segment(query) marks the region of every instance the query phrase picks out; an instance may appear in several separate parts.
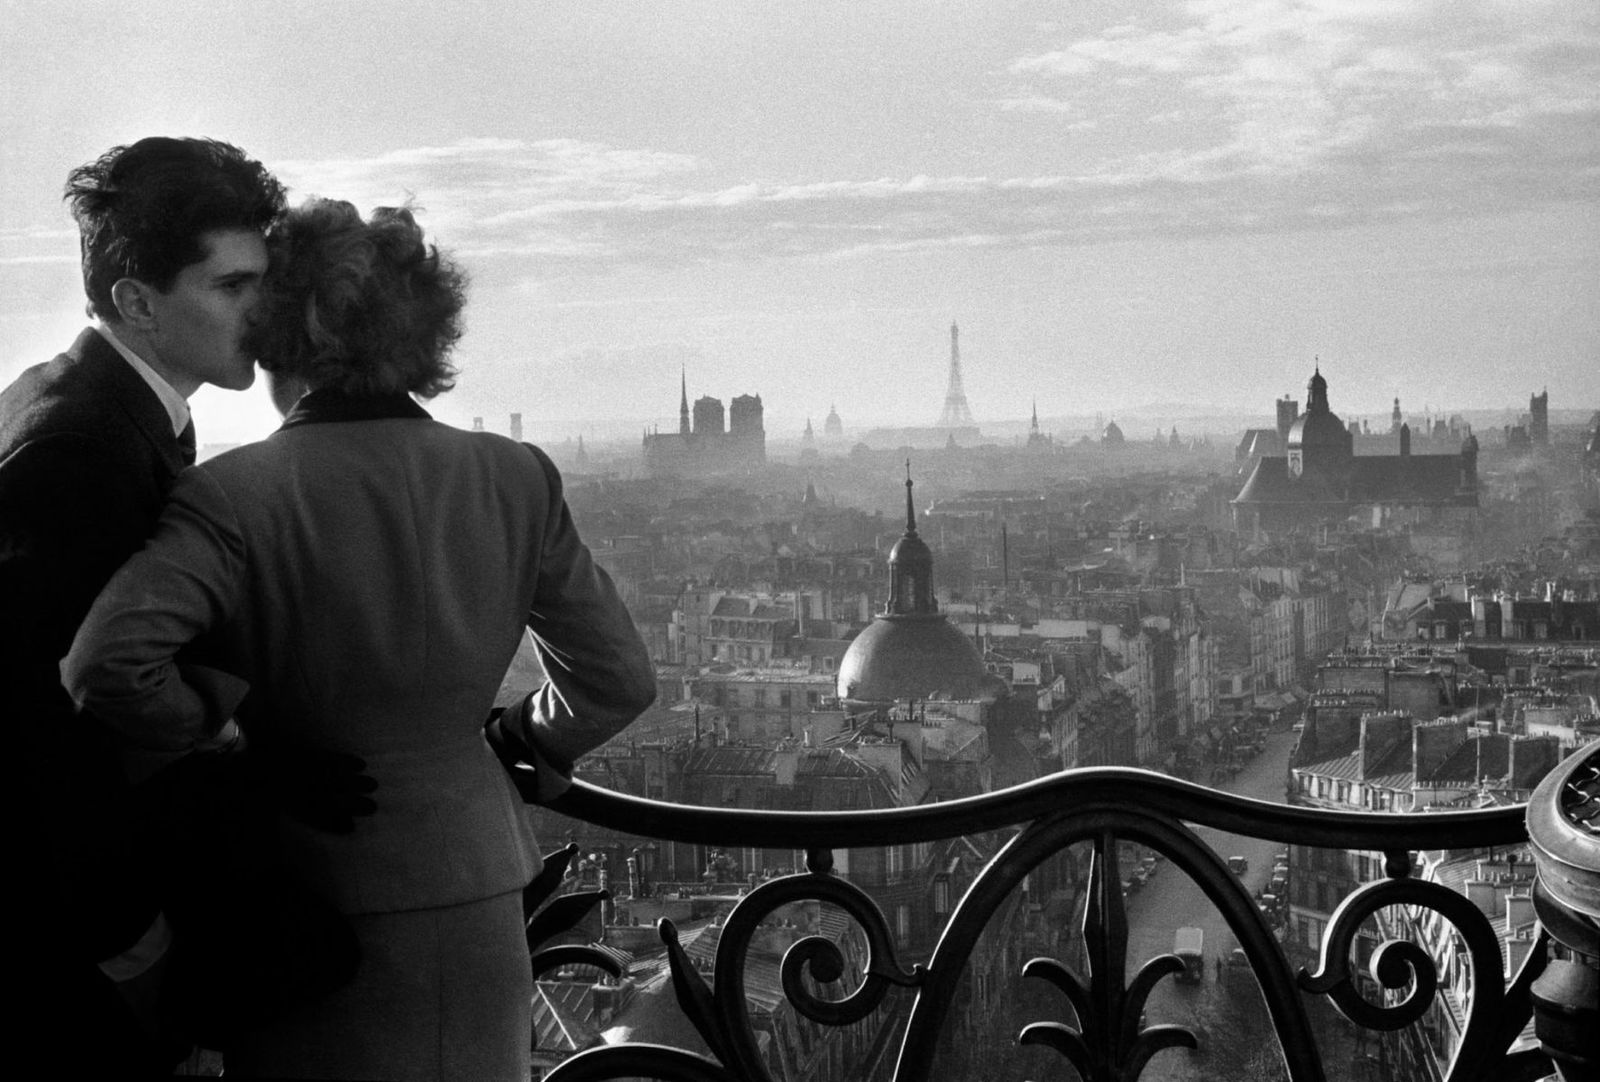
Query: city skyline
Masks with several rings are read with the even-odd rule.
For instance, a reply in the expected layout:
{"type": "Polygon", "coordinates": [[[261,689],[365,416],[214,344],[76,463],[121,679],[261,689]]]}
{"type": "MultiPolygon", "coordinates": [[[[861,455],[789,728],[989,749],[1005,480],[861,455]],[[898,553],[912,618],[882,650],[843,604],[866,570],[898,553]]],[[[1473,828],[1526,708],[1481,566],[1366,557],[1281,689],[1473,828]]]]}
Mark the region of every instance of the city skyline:
{"type": "MultiPolygon", "coordinates": [[[[47,4],[11,12],[0,159],[0,383],[63,348],[82,321],[74,232],[58,196],[67,171],[113,144],[156,133],[208,135],[236,142],[281,174],[296,201],[311,194],[349,198],[363,209],[414,198],[425,226],[473,275],[459,387],[430,408],[452,424],[519,411],[539,439],[575,436],[595,424],[673,424],[684,366],[694,395],[762,394],[774,436],[838,407],[870,402],[880,424],[930,425],[941,411],[952,321],[961,324],[964,386],[978,424],[1030,414],[1130,415],[1153,402],[1264,416],[1280,394],[1298,398],[1319,357],[1341,415],[1379,417],[1397,395],[1407,411],[1516,410],[1547,386],[1555,409],[1593,407],[1600,323],[1600,11],[1552,2],[1387,5],[1363,0],[995,5],[823,4],[789,12],[685,0],[648,10],[608,2],[440,15],[435,5],[360,0],[323,12],[268,1],[240,13],[182,0],[151,13],[86,2],[66,21],[47,4]]],[[[263,436],[274,418],[260,390],[243,399],[207,389],[195,401],[207,441],[263,436]]]]}

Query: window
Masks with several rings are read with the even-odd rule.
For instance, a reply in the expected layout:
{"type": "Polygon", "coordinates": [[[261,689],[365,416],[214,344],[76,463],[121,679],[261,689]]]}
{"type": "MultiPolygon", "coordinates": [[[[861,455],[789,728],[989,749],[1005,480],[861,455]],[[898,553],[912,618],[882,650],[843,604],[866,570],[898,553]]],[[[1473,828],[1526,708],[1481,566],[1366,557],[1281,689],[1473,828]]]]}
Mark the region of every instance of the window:
{"type": "Polygon", "coordinates": [[[792,692],[785,690],[779,692],[779,704],[781,708],[787,709],[792,706],[792,692]]]}

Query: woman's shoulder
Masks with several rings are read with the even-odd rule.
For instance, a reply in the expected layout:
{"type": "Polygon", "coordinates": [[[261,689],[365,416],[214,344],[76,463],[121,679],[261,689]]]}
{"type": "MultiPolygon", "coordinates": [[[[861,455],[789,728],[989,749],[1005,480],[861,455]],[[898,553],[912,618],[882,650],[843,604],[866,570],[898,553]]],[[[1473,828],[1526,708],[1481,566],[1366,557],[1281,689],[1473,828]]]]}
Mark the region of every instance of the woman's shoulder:
{"type": "Polygon", "coordinates": [[[544,450],[534,444],[520,441],[495,433],[451,429],[455,437],[469,442],[483,453],[511,468],[537,472],[544,475],[551,483],[559,483],[559,472],[554,462],[544,450]]]}

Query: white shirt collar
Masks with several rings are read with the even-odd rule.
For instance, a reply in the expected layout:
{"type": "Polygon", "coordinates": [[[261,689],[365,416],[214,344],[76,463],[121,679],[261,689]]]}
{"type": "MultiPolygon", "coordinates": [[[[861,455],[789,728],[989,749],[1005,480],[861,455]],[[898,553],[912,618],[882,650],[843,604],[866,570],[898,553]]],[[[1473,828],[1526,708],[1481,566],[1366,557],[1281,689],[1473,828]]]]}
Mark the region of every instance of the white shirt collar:
{"type": "Polygon", "coordinates": [[[168,383],[146,362],[116,336],[109,326],[97,320],[93,326],[153,390],[168,413],[175,435],[180,435],[190,422],[191,412],[186,399],[168,383]]]}

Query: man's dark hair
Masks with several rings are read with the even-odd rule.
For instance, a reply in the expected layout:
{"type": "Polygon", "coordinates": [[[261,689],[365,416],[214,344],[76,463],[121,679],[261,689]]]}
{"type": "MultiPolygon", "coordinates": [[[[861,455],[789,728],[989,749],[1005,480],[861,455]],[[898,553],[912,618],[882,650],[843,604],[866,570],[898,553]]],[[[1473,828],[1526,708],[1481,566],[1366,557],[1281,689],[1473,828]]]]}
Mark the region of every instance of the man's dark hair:
{"type": "Polygon", "coordinates": [[[64,195],[79,226],[83,277],[90,313],[107,320],[117,319],[111,288],[122,278],[134,278],[165,293],[183,268],[208,257],[202,235],[215,230],[265,231],[285,209],[285,188],[260,164],[232,145],[209,139],[152,137],[124,146],[118,146],[70,173],[64,195]]]}

